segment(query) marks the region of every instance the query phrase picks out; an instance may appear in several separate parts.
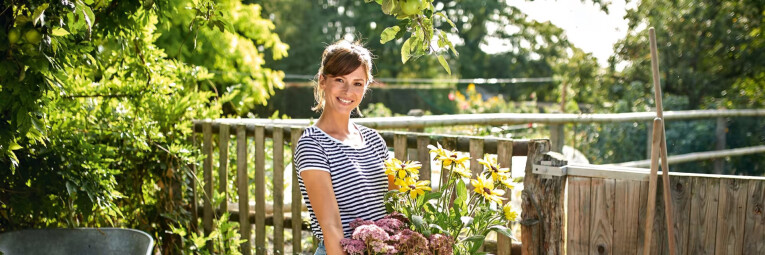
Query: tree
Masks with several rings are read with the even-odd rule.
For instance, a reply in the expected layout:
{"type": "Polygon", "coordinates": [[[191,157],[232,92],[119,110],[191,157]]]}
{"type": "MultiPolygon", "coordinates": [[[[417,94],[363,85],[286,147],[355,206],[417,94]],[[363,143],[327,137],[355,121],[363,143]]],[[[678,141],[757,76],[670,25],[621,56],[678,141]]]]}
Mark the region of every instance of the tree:
{"type": "Polygon", "coordinates": [[[189,173],[187,165],[197,161],[198,149],[189,142],[193,119],[216,118],[221,116],[223,102],[234,102],[237,109],[243,109],[265,100],[272,89],[281,83],[281,72],[263,67],[262,52],[269,49],[276,58],[284,55],[287,47],[273,32],[273,24],[262,18],[257,5],[243,5],[236,1],[196,1],[174,0],[148,1],[6,1],[0,5],[0,146],[0,231],[39,227],[116,226],[137,228],[151,233],[163,252],[191,251],[194,242],[181,242],[194,231],[188,228],[189,214],[179,198],[197,182],[183,183],[189,173]],[[219,74],[219,68],[248,74],[244,77],[219,74]],[[174,45],[168,37],[189,38],[174,45]]]}

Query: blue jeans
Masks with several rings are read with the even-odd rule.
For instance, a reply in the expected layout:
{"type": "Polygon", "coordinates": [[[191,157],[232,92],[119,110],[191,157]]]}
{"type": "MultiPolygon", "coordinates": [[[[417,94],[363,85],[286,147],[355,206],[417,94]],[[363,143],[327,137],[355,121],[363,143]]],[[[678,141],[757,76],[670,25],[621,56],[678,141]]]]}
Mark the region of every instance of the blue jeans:
{"type": "Polygon", "coordinates": [[[319,242],[318,246],[314,254],[315,255],[327,255],[325,247],[323,243],[324,242],[319,242]]]}

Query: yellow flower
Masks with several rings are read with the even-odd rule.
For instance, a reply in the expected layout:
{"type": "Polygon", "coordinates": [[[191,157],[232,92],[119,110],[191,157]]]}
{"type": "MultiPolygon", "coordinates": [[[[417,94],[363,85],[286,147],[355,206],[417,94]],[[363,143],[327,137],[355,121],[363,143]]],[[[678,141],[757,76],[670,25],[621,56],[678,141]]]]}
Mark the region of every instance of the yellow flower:
{"type": "Polygon", "coordinates": [[[471,178],[472,176],[472,174],[468,168],[458,166],[453,169],[452,173],[460,176],[464,178],[471,178]]]}
{"type": "Polygon", "coordinates": [[[444,166],[449,166],[454,165],[456,168],[456,166],[460,166],[465,169],[465,161],[467,161],[471,158],[469,156],[465,156],[461,157],[456,153],[458,152],[452,152],[447,150],[443,150],[445,151],[445,155],[443,157],[439,158],[444,166]]]}
{"type": "Polygon", "coordinates": [[[416,199],[417,196],[424,195],[424,190],[431,190],[430,181],[416,181],[414,178],[409,177],[402,179],[397,179],[395,183],[396,185],[400,186],[399,192],[408,192],[412,199],[416,199]]]}
{"type": "Polygon", "coordinates": [[[498,204],[501,204],[503,199],[506,199],[500,196],[505,194],[505,190],[495,190],[493,182],[484,178],[485,177],[480,177],[477,179],[471,179],[471,183],[473,186],[475,192],[481,195],[485,198],[498,204]]]}
{"type": "Polygon", "coordinates": [[[500,175],[500,179],[499,180],[500,184],[501,184],[507,188],[512,189],[516,188],[515,187],[515,185],[512,180],[508,174],[502,174],[504,175],[500,175]]]}
{"type": "Polygon", "coordinates": [[[395,176],[398,178],[404,178],[409,172],[413,176],[418,176],[421,166],[420,162],[412,161],[403,162],[395,158],[391,158],[385,162],[386,174],[395,176]]]}
{"type": "Polygon", "coordinates": [[[455,152],[450,151],[442,148],[441,143],[437,143],[438,147],[433,146],[428,144],[431,153],[436,153],[434,160],[440,160],[444,166],[451,166],[452,164],[459,165],[465,167],[464,162],[470,159],[468,156],[461,157],[455,152]]]}
{"type": "Polygon", "coordinates": [[[507,173],[509,173],[509,168],[501,168],[497,162],[496,158],[488,154],[485,154],[484,159],[478,159],[478,162],[486,167],[491,174],[492,180],[497,181],[503,182],[504,180],[508,178],[507,173]]]}
{"type": "Polygon", "coordinates": [[[518,212],[513,210],[512,209],[510,203],[508,203],[503,206],[503,210],[505,218],[509,221],[516,221],[518,217],[518,212]]]}
{"type": "Polygon", "coordinates": [[[447,150],[443,149],[439,142],[438,144],[437,142],[437,147],[432,145],[430,145],[426,146],[430,149],[430,153],[434,153],[437,155],[435,156],[434,161],[442,159],[440,158],[445,158],[447,154],[447,150]]]}

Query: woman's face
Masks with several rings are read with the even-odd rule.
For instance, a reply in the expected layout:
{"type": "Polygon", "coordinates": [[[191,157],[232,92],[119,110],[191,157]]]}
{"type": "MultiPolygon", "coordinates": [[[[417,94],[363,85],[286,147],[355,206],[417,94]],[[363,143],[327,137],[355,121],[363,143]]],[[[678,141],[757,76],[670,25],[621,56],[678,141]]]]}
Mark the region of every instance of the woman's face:
{"type": "Polygon", "coordinates": [[[367,78],[366,71],[362,65],[358,68],[349,74],[337,76],[329,75],[323,75],[320,79],[320,85],[324,92],[324,97],[325,103],[323,111],[332,111],[350,116],[351,111],[352,111],[358,107],[366,91],[367,78]]]}

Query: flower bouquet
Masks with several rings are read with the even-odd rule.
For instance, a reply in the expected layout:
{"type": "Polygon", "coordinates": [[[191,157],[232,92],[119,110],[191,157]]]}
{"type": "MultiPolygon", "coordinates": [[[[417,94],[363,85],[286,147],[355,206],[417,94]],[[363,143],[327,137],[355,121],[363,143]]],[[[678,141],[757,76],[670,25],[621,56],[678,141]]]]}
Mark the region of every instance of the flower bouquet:
{"type": "Polygon", "coordinates": [[[503,205],[505,191],[514,187],[508,168],[501,168],[494,157],[487,154],[478,161],[485,169],[475,178],[465,164],[470,158],[445,149],[439,143],[437,147],[430,145],[431,152],[436,155],[434,160],[441,163],[440,191],[431,191],[430,181],[419,181],[420,163],[415,161],[402,162],[395,157],[385,162],[386,173],[395,176],[395,183],[400,189],[387,192],[384,202],[390,214],[375,222],[358,220],[350,224],[353,231],[352,238],[343,239],[341,243],[347,254],[431,254],[435,255],[458,254],[474,254],[482,245],[488,233],[492,231],[513,238],[507,226],[509,222],[516,221],[518,213],[512,210],[509,203],[503,205]],[[469,180],[473,190],[469,191],[465,180],[469,180]]]}

